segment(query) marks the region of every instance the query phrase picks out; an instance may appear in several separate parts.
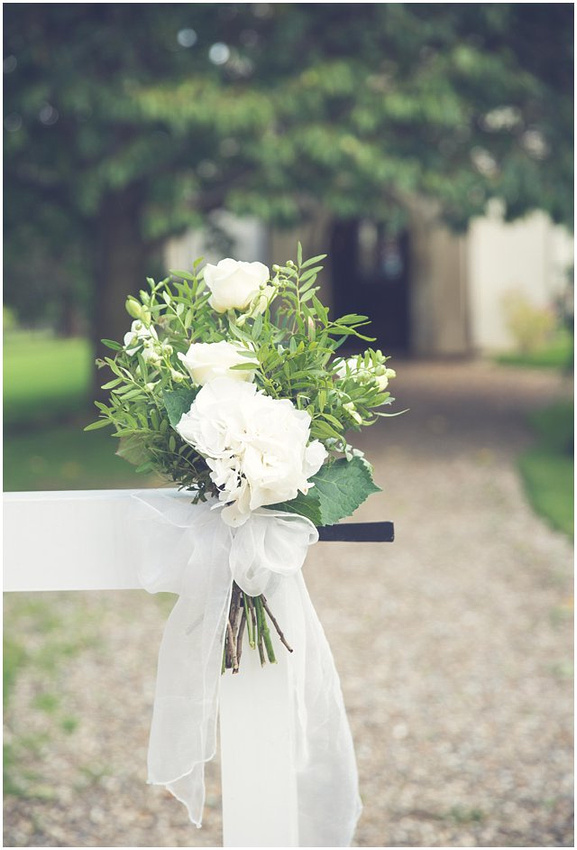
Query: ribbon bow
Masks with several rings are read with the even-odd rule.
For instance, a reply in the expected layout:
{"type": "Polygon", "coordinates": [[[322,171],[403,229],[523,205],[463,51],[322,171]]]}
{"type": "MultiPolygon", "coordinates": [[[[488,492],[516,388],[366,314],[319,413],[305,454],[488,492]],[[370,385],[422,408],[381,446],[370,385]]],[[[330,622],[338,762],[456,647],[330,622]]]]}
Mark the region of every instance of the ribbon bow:
{"type": "Polygon", "coordinates": [[[141,491],[134,494],[136,518],[142,520],[140,539],[142,547],[139,577],[144,588],[152,593],[168,591],[179,595],[165,628],[159,654],[156,690],[148,757],[149,783],[164,786],[187,807],[190,819],[200,828],[205,797],[204,764],[215,756],[222,655],[233,581],[250,597],[266,593],[277,616],[281,618],[295,652],[289,658],[289,675],[296,708],[296,756],[300,846],[349,846],[361,809],[354,751],[338,677],[328,643],[309,596],[301,571],[309,546],[318,540],[317,530],[309,520],[293,514],[258,509],[241,528],[231,528],[222,521],[216,500],[192,506],[189,494],[171,490],[141,491]]]}

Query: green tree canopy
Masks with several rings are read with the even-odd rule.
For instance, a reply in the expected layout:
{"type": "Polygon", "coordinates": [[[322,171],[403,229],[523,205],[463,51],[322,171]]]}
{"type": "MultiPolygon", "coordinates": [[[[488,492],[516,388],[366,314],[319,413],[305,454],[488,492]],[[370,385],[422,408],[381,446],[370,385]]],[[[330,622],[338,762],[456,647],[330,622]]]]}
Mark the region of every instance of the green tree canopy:
{"type": "Polygon", "coordinates": [[[5,9],[5,140],[8,258],[21,256],[35,240],[76,279],[80,252],[96,285],[93,312],[95,336],[120,336],[125,294],[139,288],[155,253],[168,238],[203,223],[210,212],[221,208],[283,224],[296,223],[320,202],[337,217],[364,215],[401,222],[408,197],[423,196],[437,200],[441,216],[455,229],[464,228],[471,217],[482,214],[490,197],[502,198],[507,219],[541,207],[560,223],[572,221],[572,16],[572,4],[6,4],[5,9]]]}

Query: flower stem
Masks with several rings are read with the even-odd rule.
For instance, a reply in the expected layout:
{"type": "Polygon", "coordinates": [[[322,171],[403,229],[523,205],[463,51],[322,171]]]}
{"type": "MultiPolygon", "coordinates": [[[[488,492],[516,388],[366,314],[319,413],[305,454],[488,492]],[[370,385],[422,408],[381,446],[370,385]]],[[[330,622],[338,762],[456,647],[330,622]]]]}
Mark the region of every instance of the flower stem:
{"type": "Polygon", "coordinates": [[[263,644],[263,640],[262,633],[258,627],[257,623],[257,644],[261,666],[265,665],[266,661],[263,644]]]}
{"type": "Polygon", "coordinates": [[[261,596],[255,598],[255,605],[257,612],[257,621],[260,635],[264,644],[268,658],[270,663],[276,663],[276,659],[273,648],[270,633],[266,619],[265,611],[263,601],[263,597],[261,596]]]}
{"type": "Polygon", "coordinates": [[[244,608],[243,608],[242,612],[236,640],[237,658],[237,665],[236,669],[233,669],[233,673],[238,673],[242,652],[242,645],[244,633],[245,624],[247,623],[246,614],[244,608]]]}
{"type": "Polygon", "coordinates": [[[249,645],[251,649],[255,649],[256,645],[255,641],[254,612],[250,597],[248,597],[243,592],[243,602],[246,622],[248,635],[249,645]]]}
{"type": "Polygon", "coordinates": [[[246,629],[250,648],[258,650],[261,665],[265,664],[268,658],[269,663],[276,663],[276,658],[270,631],[267,621],[267,615],[274,627],[282,643],[289,652],[293,651],[286,639],[276,619],[272,613],[264,595],[252,597],[244,593],[237,584],[233,583],[231,599],[226,629],[222,663],[222,673],[227,669],[231,669],[233,674],[238,673],[242,654],[242,643],[246,629]]]}
{"type": "Polygon", "coordinates": [[[261,597],[264,610],[265,610],[274,626],[281,641],[288,651],[292,653],[293,651],[292,647],[288,643],[276,619],[272,613],[269,607],[265,596],[263,594],[261,597]]]}
{"type": "Polygon", "coordinates": [[[238,661],[236,647],[236,642],[233,630],[230,621],[227,624],[227,629],[229,638],[230,652],[230,666],[232,667],[233,673],[238,672],[238,661]]]}

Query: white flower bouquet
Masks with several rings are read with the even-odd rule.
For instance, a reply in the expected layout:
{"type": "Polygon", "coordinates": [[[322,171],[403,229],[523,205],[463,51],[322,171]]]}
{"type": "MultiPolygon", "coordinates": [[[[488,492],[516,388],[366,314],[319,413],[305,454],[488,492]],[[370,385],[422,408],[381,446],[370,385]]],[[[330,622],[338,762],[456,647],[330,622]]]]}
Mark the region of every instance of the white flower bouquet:
{"type": "MultiPolygon", "coordinates": [[[[134,321],[123,342],[103,341],[115,354],[97,364],[110,369],[114,376],[102,388],[109,391],[109,403],[95,402],[101,414],[86,430],[112,425],[119,442],[118,454],[145,472],[155,471],[190,492],[192,502],[212,500],[224,523],[236,529],[246,523],[254,511],[268,510],[302,515],[318,527],[333,524],[348,516],[378,487],[373,482],[371,465],[347,441],[347,430],[359,430],[387,414],[379,409],[393,402],[387,384],[395,375],[382,352],[369,348],[362,354],[344,359],[335,353],[350,336],[373,342],[358,329],[369,323],[367,317],[350,314],[333,321],[318,297],[315,282],[325,254],[303,261],[300,243],[296,260],[268,269],[264,264],[223,259],[216,266],[196,261],[192,271],[175,271],[160,283],[148,278],[149,289],[127,300],[126,309],[134,321]]],[[[250,597],[234,584],[222,666],[238,672],[245,629],[251,647],[259,650],[261,662],[276,660],[269,622],[289,650],[288,643],[263,596],[250,597]]]]}

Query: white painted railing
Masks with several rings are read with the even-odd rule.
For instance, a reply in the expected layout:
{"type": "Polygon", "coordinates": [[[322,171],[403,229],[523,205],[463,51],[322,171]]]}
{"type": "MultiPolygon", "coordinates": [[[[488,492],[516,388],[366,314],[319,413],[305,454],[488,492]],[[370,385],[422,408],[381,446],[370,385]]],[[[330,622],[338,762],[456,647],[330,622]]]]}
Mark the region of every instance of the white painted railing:
{"type": "MultiPolygon", "coordinates": [[[[289,697],[286,658],[279,652],[279,665],[269,665],[264,676],[254,652],[243,654],[242,674],[224,676],[221,685],[220,720],[224,847],[299,847],[296,782],[291,741],[293,701],[289,697]]],[[[132,491],[128,490],[10,493],[4,495],[4,590],[9,591],[102,590],[139,589],[135,524],[131,523],[132,491]]]]}

